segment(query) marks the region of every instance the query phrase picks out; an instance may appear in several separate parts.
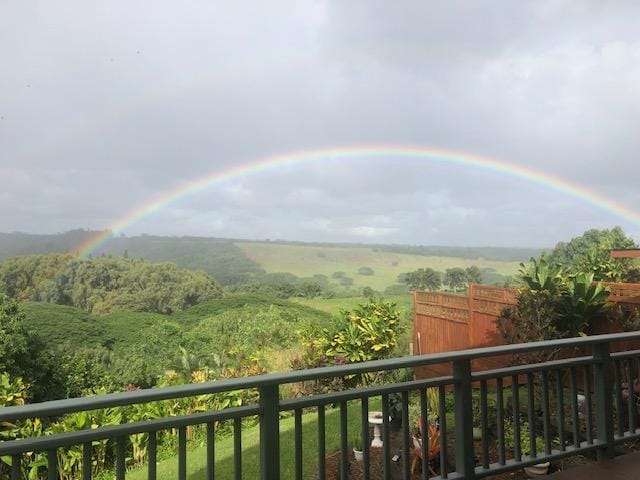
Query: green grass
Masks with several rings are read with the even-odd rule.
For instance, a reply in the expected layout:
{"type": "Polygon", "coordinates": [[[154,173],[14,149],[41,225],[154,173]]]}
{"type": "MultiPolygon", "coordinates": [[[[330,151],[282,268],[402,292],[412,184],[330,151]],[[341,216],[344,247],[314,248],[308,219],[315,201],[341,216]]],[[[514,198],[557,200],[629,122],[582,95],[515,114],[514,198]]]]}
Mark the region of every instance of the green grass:
{"type": "MultiPolygon", "coordinates": [[[[362,297],[335,298],[327,299],[318,297],[313,299],[299,298],[295,299],[296,302],[314,309],[324,311],[333,314],[338,314],[341,309],[346,310],[352,310],[360,304],[367,303],[367,299],[362,297]]],[[[412,294],[405,295],[390,295],[384,296],[385,299],[396,303],[401,313],[412,313],[412,294]]]]}
{"type": "Polygon", "coordinates": [[[511,275],[516,273],[520,262],[461,258],[456,257],[415,255],[391,252],[367,247],[321,246],[297,245],[251,242],[237,242],[236,245],[242,249],[248,258],[269,273],[274,272],[289,272],[299,277],[310,277],[316,274],[326,275],[336,286],[339,282],[331,277],[335,271],[345,271],[346,275],[354,280],[354,286],[361,288],[367,286],[380,291],[396,283],[399,274],[427,267],[443,272],[448,268],[476,265],[481,269],[486,268],[494,269],[496,273],[503,275],[511,275]],[[374,275],[367,276],[357,274],[359,267],[371,267],[374,271],[374,275]]]}
{"type": "MultiPolygon", "coordinates": [[[[242,430],[242,479],[259,479],[259,426],[253,426],[242,430]]],[[[317,469],[317,413],[313,412],[303,415],[303,460],[304,478],[312,478],[317,469]]],[[[281,478],[286,479],[294,478],[294,418],[290,417],[280,420],[280,442],[281,478]]],[[[234,471],[233,446],[233,437],[229,436],[216,440],[215,446],[216,458],[216,478],[233,478],[234,471]]],[[[205,446],[189,449],[187,456],[187,472],[189,480],[206,479],[206,465],[205,446]]],[[[339,409],[326,409],[326,454],[339,450],[339,409]]],[[[177,476],[177,456],[158,462],[158,480],[174,480],[177,476]]],[[[349,439],[360,433],[360,402],[348,404],[348,423],[349,439]]],[[[127,480],[146,480],[146,466],[127,473],[127,480]]],[[[380,402],[373,398],[370,402],[370,410],[379,409],[380,402]]]]}

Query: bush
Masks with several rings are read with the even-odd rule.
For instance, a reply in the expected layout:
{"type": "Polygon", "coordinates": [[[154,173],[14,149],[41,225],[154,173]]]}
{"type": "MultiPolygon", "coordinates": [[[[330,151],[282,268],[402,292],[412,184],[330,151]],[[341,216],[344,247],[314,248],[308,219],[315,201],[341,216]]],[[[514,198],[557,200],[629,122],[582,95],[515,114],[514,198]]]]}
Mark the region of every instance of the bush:
{"type": "Polygon", "coordinates": [[[365,267],[361,267],[358,269],[358,273],[359,275],[368,276],[374,275],[374,271],[372,268],[364,266],[365,267]]]}

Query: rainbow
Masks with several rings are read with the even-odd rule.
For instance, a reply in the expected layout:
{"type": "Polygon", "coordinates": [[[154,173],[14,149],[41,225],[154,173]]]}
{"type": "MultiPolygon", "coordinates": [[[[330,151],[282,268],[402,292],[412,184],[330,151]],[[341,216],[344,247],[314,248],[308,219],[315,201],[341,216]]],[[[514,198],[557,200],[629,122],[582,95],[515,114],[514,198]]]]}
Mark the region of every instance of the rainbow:
{"type": "Polygon", "coordinates": [[[161,193],[118,218],[102,232],[74,249],[81,256],[87,256],[103,245],[115,234],[119,233],[132,224],[187,196],[229,179],[290,165],[295,165],[333,159],[366,158],[411,158],[475,168],[523,179],[566,194],[611,213],[640,227],[640,213],[634,210],[583,186],[553,175],[527,167],[469,153],[422,146],[376,145],[374,146],[355,146],[307,150],[269,156],[221,170],[214,171],[202,177],[161,193]]]}

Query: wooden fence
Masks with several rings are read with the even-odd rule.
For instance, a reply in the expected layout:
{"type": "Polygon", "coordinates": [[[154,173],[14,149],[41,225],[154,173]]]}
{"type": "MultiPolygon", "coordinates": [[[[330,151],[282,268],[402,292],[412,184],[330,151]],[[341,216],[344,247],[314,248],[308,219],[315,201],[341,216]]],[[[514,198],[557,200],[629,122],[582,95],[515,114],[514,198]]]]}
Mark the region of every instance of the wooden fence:
{"type": "MultiPolygon", "coordinates": [[[[495,324],[496,318],[504,308],[515,305],[517,301],[517,290],[482,285],[470,285],[466,296],[446,293],[418,291],[414,292],[414,354],[425,354],[501,345],[504,341],[495,324]]],[[[606,283],[611,290],[610,299],[629,308],[640,308],[640,284],[606,283]]],[[[492,358],[487,360],[480,360],[476,367],[481,369],[500,368],[508,364],[510,358],[492,358]]],[[[422,368],[415,372],[418,378],[450,374],[440,366],[422,368]]],[[[593,333],[615,333],[610,325],[593,325],[593,333]]]]}

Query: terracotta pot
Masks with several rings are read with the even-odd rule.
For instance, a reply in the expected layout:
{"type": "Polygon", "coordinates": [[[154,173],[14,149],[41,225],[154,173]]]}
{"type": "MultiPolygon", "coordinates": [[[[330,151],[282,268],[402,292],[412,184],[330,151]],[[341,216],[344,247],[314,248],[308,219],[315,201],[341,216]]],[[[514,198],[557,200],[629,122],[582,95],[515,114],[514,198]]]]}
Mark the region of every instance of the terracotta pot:
{"type": "Polygon", "coordinates": [[[523,468],[525,472],[529,478],[537,478],[543,476],[547,474],[550,467],[550,462],[547,462],[538,464],[523,468]]]}

